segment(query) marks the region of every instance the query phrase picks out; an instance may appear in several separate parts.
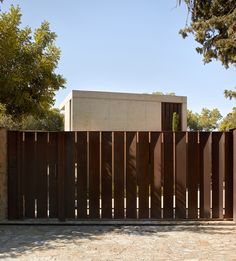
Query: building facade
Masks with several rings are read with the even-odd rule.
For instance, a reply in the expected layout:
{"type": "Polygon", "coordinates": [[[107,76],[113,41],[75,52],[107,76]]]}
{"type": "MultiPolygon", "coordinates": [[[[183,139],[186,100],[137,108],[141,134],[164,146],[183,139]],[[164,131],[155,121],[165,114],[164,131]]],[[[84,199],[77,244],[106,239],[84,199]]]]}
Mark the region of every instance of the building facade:
{"type": "Polygon", "coordinates": [[[110,92],[84,91],[73,90],[66,98],[59,108],[64,111],[65,119],[65,131],[165,131],[172,130],[172,121],[173,113],[176,112],[179,116],[179,130],[187,131],[187,97],[149,94],[118,93],[110,92]]]}

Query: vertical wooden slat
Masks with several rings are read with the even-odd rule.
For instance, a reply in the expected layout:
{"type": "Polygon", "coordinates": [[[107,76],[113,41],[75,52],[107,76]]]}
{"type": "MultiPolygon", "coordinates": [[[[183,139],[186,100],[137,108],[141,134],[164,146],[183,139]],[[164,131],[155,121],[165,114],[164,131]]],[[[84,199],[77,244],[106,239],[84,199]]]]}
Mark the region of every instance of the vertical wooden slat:
{"type": "Polygon", "coordinates": [[[112,132],[102,132],[102,167],[101,165],[102,173],[101,171],[102,191],[101,195],[102,201],[102,218],[112,218],[112,132]]]}
{"type": "Polygon", "coordinates": [[[162,166],[162,155],[161,157],[162,149],[162,140],[161,133],[156,132],[152,132],[151,135],[150,153],[151,169],[151,218],[161,218],[161,186],[162,166]]]}
{"type": "Polygon", "coordinates": [[[223,218],[223,187],[224,169],[225,171],[224,162],[224,134],[219,132],[213,132],[212,135],[212,217],[215,218],[223,218]]]}
{"type": "Polygon", "coordinates": [[[40,218],[46,218],[47,216],[47,195],[48,191],[47,174],[47,133],[39,132],[37,134],[37,140],[35,144],[36,148],[36,153],[35,158],[36,170],[35,168],[36,173],[37,187],[37,217],[40,218]]]}
{"type": "Polygon", "coordinates": [[[50,132],[49,134],[48,149],[48,157],[49,177],[49,217],[52,218],[58,218],[58,164],[57,166],[58,160],[58,134],[55,132],[50,132]]]}
{"type": "Polygon", "coordinates": [[[201,132],[200,135],[200,217],[203,218],[210,218],[210,201],[211,181],[212,164],[211,153],[211,133],[207,132],[201,132]]]}
{"type": "Polygon", "coordinates": [[[19,219],[23,218],[23,211],[22,188],[21,172],[22,140],[22,132],[10,131],[8,131],[7,136],[7,142],[8,164],[8,219],[10,220],[15,219],[19,219]]]}
{"type": "Polygon", "coordinates": [[[23,170],[24,174],[25,202],[25,217],[30,218],[35,218],[35,199],[37,198],[36,189],[36,175],[35,154],[35,133],[33,132],[25,132],[24,151],[23,170]]]}
{"type": "Polygon", "coordinates": [[[137,162],[138,185],[139,209],[139,218],[149,218],[149,133],[147,132],[139,132],[139,136],[137,162]]]}
{"type": "Polygon", "coordinates": [[[99,204],[100,194],[99,190],[100,184],[100,180],[99,176],[100,172],[100,159],[99,138],[99,132],[90,132],[89,135],[89,217],[92,218],[98,218],[100,217],[99,208],[99,204]]]}
{"type": "Polygon", "coordinates": [[[137,183],[136,164],[136,155],[137,137],[136,132],[127,132],[126,135],[126,218],[136,218],[137,216],[137,183]]]}
{"type": "Polygon", "coordinates": [[[164,131],[171,131],[170,124],[170,104],[168,103],[167,102],[165,107],[166,113],[166,120],[165,118],[166,122],[166,129],[165,127],[164,131]]]}
{"type": "Polygon", "coordinates": [[[9,220],[16,219],[19,217],[18,212],[18,207],[19,209],[18,202],[18,195],[17,190],[18,192],[17,185],[17,150],[17,132],[13,131],[8,131],[7,145],[8,161],[8,218],[9,220]]]}
{"type": "Polygon", "coordinates": [[[236,221],[236,129],[235,129],[231,132],[233,132],[233,219],[235,223],[236,221]]]}
{"type": "Polygon", "coordinates": [[[76,153],[77,159],[77,208],[77,217],[80,218],[87,218],[87,132],[77,132],[77,155],[76,153]]]}
{"type": "Polygon", "coordinates": [[[65,133],[61,132],[59,132],[58,135],[58,165],[57,163],[58,168],[57,173],[58,171],[58,214],[59,220],[64,221],[66,216],[65,209],[66,208],[65,203],[65,171],[66,173],[65,164],[65,133]]]}
{"type": "Polygon", "coordinates": [[[188,150],[187,155],[187,176],[188,196],[188,218],[190,219],[194,219],[198,218],[198,194],[199,174],[199,154],[198,137],[198,133],[196,132],[189,132],[188,135],[188,142],[187,146],[188,150]]]}
{"type": "Polygon", "coordinates": [[[114,218],[120,218],[120,219],[124,218],[124,132],[114,132],[114,218]]]}
{"type": "Polygon", "coordinates": [[[173,217],[173,184],[174,186],[173,177],[173,171],[174,173],[173,164],[174,166],[173,159],[173,133],[171,132],[165,132],[163,133],[163,137],[164,145],[163,143],[164,149],[164,156],[163,160],[164,168],[164,206],[163,217],[165,218],[172,219],[173,217]]]}
{"type": "Polygon", "coordinates": [[[225,218],[233,218],[233,134],[232,132],[229,132],[225,133],[225,218]]]}
{"type": "Polygon", "coordinates": [[[65,137],[65,165],[66,163],[65,170],[65,196],[66,218],[74,218],[75,216],[75,132],[66,132],[64,133],[65,137]]]}
{"type": "Polygon", "coordinates": [[[175,217],[185,219],[186,217],[186,190],[187,160],[187,150],[186,137],[186,133],[184,132],[176,132],[175,135],[175,159],[176,157],[175,165],[176,163],[175,170],[175,190],[176,204],[176,208],[175,217]]]}

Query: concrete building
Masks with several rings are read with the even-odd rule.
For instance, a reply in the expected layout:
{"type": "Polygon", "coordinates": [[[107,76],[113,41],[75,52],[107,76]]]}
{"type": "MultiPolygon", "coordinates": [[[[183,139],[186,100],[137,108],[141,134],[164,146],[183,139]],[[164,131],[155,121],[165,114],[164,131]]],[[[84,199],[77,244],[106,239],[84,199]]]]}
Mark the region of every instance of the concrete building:
{"type": "Polygon", "coordinates": [[[180,120],[179,129],[185,131],[187,128],[187,98],[182,96],[176,96],[124,93],[105,92],[89,91],[81,91],[73,90],[66,98],[59,108],[64,111],[65,117],[65,131],[152,131],[171,130],[172,122],[172,116],[174,112],[178,112],[180,120]]]}

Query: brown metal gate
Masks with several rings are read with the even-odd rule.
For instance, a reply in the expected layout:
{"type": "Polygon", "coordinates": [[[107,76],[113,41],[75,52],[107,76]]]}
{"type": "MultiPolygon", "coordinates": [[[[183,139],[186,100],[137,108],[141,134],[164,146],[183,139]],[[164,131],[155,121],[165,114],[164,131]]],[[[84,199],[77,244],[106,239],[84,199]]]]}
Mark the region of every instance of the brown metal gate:
{"type": "Polygon", "coordinates": [[[57,218],[61,220],[72,219],[110,219],[130,219],[161,220],[187,219],[191,220],[233,218],[233,132],[211,132],[90,132],[26,132],[8,131],[8,219],[22,219],[57,218]]]}

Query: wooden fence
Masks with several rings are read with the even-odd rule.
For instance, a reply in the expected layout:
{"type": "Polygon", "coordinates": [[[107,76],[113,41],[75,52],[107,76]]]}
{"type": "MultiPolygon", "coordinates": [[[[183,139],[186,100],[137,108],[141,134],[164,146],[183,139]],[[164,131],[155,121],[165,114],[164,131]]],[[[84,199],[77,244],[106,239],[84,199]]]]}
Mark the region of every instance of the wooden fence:
{"type": "Polygon", "coordinates": [[[8,131],[8,219],[37,218],[82,219],[162,219],[166,220],[179,219],[195,220],[200,219],[233,219],[233,132],[211,132],[70,132],[26,132],[8,131]]]}

